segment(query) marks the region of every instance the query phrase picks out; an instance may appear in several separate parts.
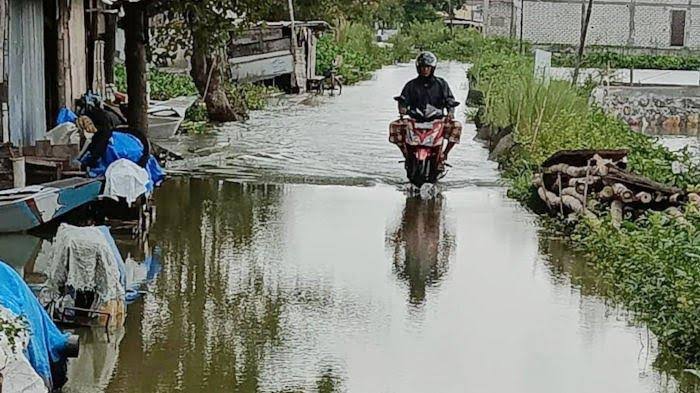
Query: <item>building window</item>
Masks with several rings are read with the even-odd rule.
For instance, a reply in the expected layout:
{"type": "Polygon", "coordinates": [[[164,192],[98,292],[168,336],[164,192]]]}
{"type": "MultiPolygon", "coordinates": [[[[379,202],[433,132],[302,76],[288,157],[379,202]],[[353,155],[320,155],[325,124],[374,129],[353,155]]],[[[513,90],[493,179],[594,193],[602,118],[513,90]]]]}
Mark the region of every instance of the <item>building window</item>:
{"type": "Polygon", "coordinates": [[[685,37],[686,15],[686,11],[680,10],[672,10],[671,13],[671,46],[678,47],[683,47],[685,44],[685,37]]]}

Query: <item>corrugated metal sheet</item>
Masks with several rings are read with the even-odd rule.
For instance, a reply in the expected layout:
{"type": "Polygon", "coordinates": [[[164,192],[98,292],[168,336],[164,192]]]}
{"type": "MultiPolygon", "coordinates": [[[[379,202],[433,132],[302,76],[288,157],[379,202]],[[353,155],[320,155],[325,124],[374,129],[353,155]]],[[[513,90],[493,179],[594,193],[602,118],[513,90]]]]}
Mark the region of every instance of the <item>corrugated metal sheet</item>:
{"type": "Polygon", "coordinates": [[[233,80],[240,82],[253,82],[261,80],[270,79],[278,76],[292,73],[294,69],[294,63],[292,55],[287,51],[281,51],[264,54],[235,58],[229,60],[233,80]]]}
{"type": "Polygon", "coordinates": [[[9,141],[9,130],[7,100],[7,79],[8,75],[7,68],[7,52],[8,24],[8,0],[0,0],[0,87],[2,90],[0,96],[0,126],[1,130],[0,135],[0,142],[3,143],[9,141]]]}
{"type": "Polygon", "coordinates": [[[42,0],[10,0],[9,69],[9,115],[10,140],[17,146],[29,146],[34,144],[37,139],[42,139],[46,133],[44,59],[44,44],[43,5],[42,0]]]}

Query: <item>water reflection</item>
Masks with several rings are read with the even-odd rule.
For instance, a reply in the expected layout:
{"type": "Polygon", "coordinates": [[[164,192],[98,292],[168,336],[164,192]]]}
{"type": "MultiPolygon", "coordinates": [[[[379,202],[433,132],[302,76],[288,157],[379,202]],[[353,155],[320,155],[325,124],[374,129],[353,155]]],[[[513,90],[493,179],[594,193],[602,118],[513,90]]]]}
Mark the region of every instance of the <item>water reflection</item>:
{"type": "Polygon", "coordinates": [[[106,389],[112,378],[118,362],[121,343],[125,335],[125,327],[120,327],[109,331],[99,328],[88,328],[79,330],[80,342],[80,352],[78,358],[69,361],[68,378],[69,386],[63,390],[67,393],[96,391],[100,392],[106,389]]]}
{"type": "MultiPolygon", "coordinates": [[[[602,275],[596,272],[589,259],[582,255],[575,252],[563,240],[549,238],[543,235],[540,239],[540,250],[543,255],[547,255],[546,263],[550,271],[552,278],[558,285],[572,288],[572,291],[578,291],[580,296],[579,305],[581,316],[587,326],[601,326],[600,321],[614,317],[625,319],[634,319],[623,309],[619,308],[613,303],[608,303],[611,288],[605,284],[606,280],[602,275]]],[[[645,330],[640,335],[640,348],[638,358],[638,364],[640,371],[640,376],[648,377],[647,369],[651,366],[659,372],[658,383],[659,391],[666,392],[696,393],[700,391],[700,379],[684,371],[683,362],[662,351],[660,353],[656,340],[651,332],[645,330]]],[[[594,332],[600,335],[602,332],[594,332]]]]}
{"type": "Polygon", "coordinates": [[[284,300],[277,288],[269,284],[264,273],[264,261],[255,246],[254,237],[260,232],[255,230],[276,218],[276,210],[282,191],[281,187],[248,187],[211,181],[193,180],[173,183],[169,188],[172,198],[164,198],[159,205],[159,219],[153,240],[163,248],[163,275],[137,312],[130,312],[127,324],[141,325],[139,331],[131,330],[123,342],[120,365],[108,391],[132,391],[153,392],[222,390],[237,392],[258,392],[263,353],[279,341],[279,319],[284,300]]]}
{"type": "Polygon", "coordinates": [[[416,196],[407,197],[405,203],[400,224],[394,231],[388,234],[387,239],[393,255],[394,272],[399,278],[407,283],[409,292],[409,302],[413,305],[421,305],[425,301],[427,288],[438,285],[448,269],[450,259],[453,253],[455,245],[454,237],[449,231],[444,219],[444,213],[443,208],[444,198],[441,194],[436,197],[424,200],[416,196]]]}

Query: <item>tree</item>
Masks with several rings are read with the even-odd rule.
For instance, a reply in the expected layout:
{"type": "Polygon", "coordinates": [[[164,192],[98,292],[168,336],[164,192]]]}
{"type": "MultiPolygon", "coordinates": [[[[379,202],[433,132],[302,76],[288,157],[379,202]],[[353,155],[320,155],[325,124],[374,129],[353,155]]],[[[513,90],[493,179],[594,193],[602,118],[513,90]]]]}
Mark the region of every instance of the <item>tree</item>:
{"type": "Polygon", "coordinates": [[[129,99],[127,118],[129,126],[147,136],[148,126],[148,120],[147,113],[148,103],[146,91],[147,73],[146,57],[147,33],[147,1],[132,3],[126,3],[124,7],[125,11],[125,64],[127,72],[127,92],[129,99]]]}
{"type": "Polygon", "coordinates": [[[188,44],[188,48],[191,53],[191,75],[198,91],[205,102],[209,118],[215,121],[238,121],[246,114],[243,108],[235,108],[230,102],[226,94],[227,56],[226,49],[230,39],[245,28],[249,22],[258,20],[259,15],[271,5],[271,1],[239,0],[202,0],[198,1],[184,0],[162,0],[158,6],[170,23],[168,28],[175,33],[171,38],[188,44]]]}

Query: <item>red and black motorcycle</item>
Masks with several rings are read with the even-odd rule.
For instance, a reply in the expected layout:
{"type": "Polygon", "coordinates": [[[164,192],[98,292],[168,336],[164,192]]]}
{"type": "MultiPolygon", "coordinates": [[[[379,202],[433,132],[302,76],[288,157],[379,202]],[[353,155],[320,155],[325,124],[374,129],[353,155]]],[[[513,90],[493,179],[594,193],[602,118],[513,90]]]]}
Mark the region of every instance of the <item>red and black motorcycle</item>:
{"type": "Polygon", "coordinates": [[[425,112],[411,109],[408,113],[409,118],[405,119],[402,114],[401,119],[405,127],[404,143],[406,160],[405,164],[408,180],[414,185],[419,188],[428,183],[436,183],[438,179],[444,176],[444,170],[440,162],[445,138],[445,129],[446,123],[443,111],[429,105],[425,112]]]}

